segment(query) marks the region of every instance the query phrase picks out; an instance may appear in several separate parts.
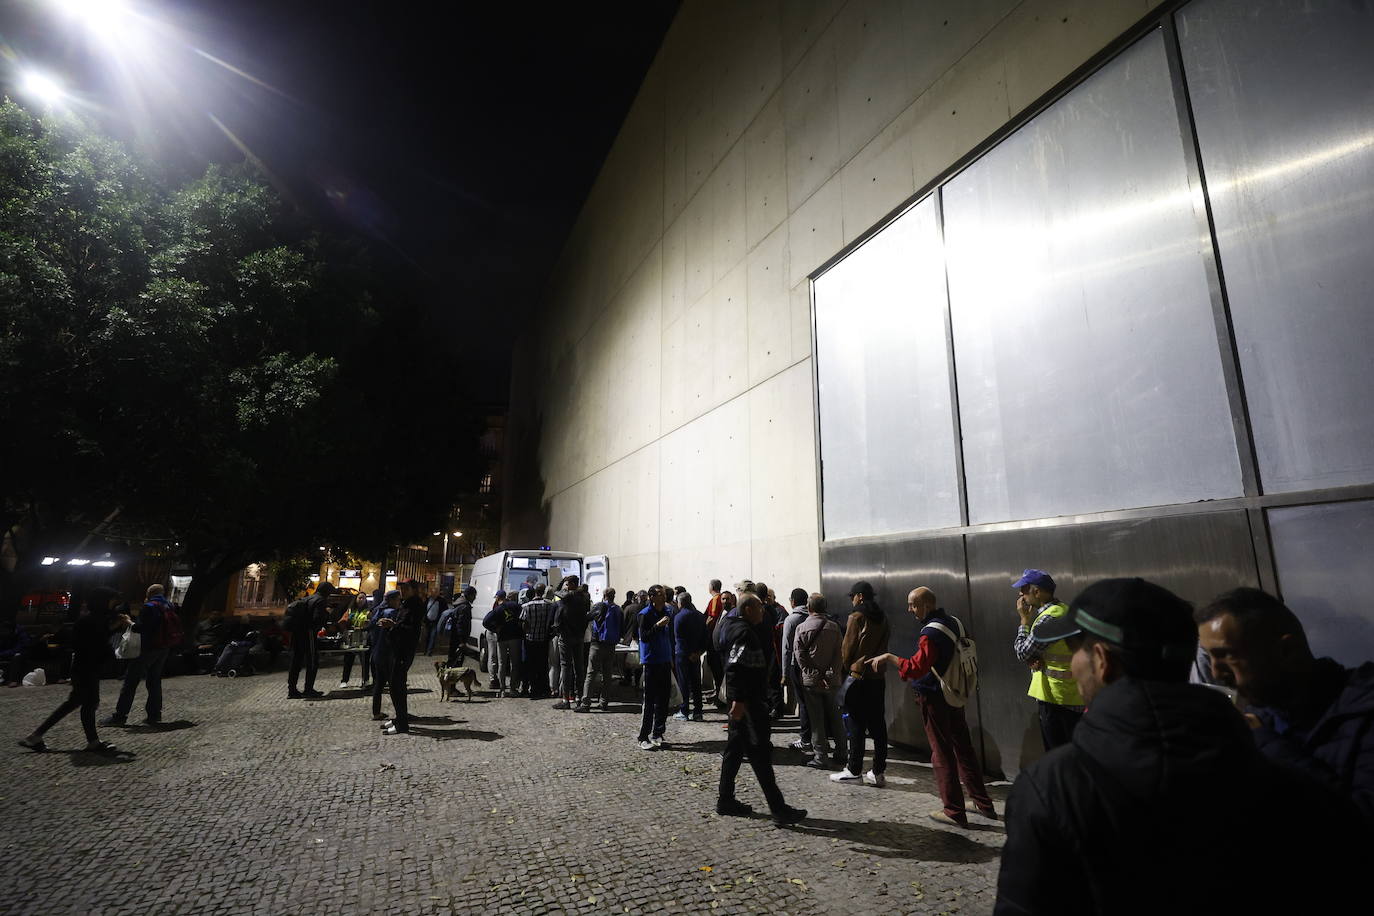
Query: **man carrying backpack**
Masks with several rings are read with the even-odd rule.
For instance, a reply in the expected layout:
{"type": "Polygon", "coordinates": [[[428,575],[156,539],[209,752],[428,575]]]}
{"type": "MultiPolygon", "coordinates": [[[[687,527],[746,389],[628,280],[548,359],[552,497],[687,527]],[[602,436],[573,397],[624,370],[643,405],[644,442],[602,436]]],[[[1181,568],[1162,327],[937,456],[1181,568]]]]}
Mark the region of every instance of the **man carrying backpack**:
{"type": "Polygon", "coordinates": [[[99,723],[105,726],[124,725],[131,710],[139,682],[145,682],[147,693],[144,724],[155,725],[162,721],[162,671],[171,649],[180,644],[183,635],[179,619],[174,608],[165,596],[163,585],[156,584],[148,587],[145,602],[132,629],[141,636],[142,647],[139,656],[129,662],[114,712],[99,723]]]}
{"type": "Polygon", "coordinates": [[[911,682],[921,707],[924,727],[931,749],[931,761],[943,805],[943,810],[931,812],[930,817],[938,822],[968,827],[961,779],[979,815],[995,820],[997,815],[984,783],[979,762],[973,749],[963,707],[975,685],[968,671],[976,672],[976,651],[961,622],[938,606],[935,594],[929,588],[919,587],[908,593],[907,608],[921,623],[919,646],[916,654],[907,660],[887,652],[869,661],[876,672],[889,662],[896,664],[901,678],[911,682]],[[965,660],[973,664],[964,668],[965,660]]]}

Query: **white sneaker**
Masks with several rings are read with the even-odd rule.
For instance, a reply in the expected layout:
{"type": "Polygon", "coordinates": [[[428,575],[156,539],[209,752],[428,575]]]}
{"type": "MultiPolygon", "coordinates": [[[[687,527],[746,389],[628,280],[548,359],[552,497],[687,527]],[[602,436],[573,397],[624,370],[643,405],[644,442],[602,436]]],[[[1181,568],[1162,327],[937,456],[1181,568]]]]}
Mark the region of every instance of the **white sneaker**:
{"type": "Polygon", "coordinates": [[[338,684],[336,689],[343,690],[349,688],[349,683],[346,681],[342,681],[338,684]]]}
{"type": "Polygon", "coordinates": [[[640,750],[651,751],[655,749],[655,745],[650,741],[646,739],[637,743],[640,750]]]}
{"type": "Polygon", "coordinates": [[[663,742],[663,738],[654,736],[650,739],[654,748],[661,748],[663,742]]]}
{"type": "Polygon", "coordinates": [[[866,785],[881,788],[885,786],[885,778],[884,774],[875,772],[871,770],[864,774],[863,781],[866,785]]]}
{"type": "Polygon", "coordinates": [[[829,777],[830,780],[836,782],[842,782],[858,780],[862,777],[851,772],[846,768],[837,773],[833,773],[829,777]]]}

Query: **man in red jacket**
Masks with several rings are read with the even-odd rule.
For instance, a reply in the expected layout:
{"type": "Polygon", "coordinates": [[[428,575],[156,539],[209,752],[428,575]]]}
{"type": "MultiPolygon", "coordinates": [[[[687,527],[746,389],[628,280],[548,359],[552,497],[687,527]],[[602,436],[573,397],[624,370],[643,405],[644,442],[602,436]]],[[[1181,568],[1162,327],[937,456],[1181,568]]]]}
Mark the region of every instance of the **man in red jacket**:
{"type": "Polygon", "coordinates": [[[886,653],[869,661],[876,672],[889,662],[896,664],[901,678],[911,682],[921,708],[924,727],[931,749],[931,761],[944,809],[929,813],[932,820],[962,827],[969,826],[960,779],[979,814],[994,820],[997,815],[983,779],[979,762],[973,749],[963,707],[954,706],[945,698],[940,679],[946,672],[955,654],[955,635],[964,633],[962,623],[938,606],[935,594],[929,588],[919,587],[908,593],[907,608],[921,624],[918,652],[909,659],[886,653]]]}

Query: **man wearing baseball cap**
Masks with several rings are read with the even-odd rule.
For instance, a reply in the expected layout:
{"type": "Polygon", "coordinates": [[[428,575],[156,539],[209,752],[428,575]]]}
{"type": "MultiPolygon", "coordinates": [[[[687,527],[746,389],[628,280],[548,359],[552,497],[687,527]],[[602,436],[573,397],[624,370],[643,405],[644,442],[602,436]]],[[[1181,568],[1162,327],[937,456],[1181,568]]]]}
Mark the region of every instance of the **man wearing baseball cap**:
{"type": "Polygon", "coordinates": [[[1041,736],[1046,752],[1067,743],[1082,714],[1084,704],[1069,669],[1070,651],[1061,639],[1044,643],[1033,635],[1042,625],[1066,614],[1067,607],[1055,597],[1055,581],[1046,571],[1027,568],[1011,585],[1019,591],[1016,608],[1020,621],[1013,648],[1017,658],[1028,666],[1032,672],[1028,695],[1036,700],[1041,736]]]}
{"type": "Polygon", "coordinates": [[[1319,900],[1351,899],[1359,858],[1369,853],[1353,808],[1321,786],[1280,770],[1260,756],[1239,713],[1221,691],[1187,682],[1197,645],[1190,604],[1161,586],[1138,578],[1100,580],[1081,593],[1064,613],[1036,628],[1041,644],[1065,641],[1071,648],[1071,671],[1088,709],[1070,741],[1019,773],[1006,806],[1007,837],[998,882],[997,914],[1058,912],[1120,914],[1175,912],[1299,912],[1321,907],[1319,900]],[[1272,880],[1259,870],[1268,862],[1283,864],[1272,880]],[[1216,829],[1196,829],[1201,818],[1216,829]]]}

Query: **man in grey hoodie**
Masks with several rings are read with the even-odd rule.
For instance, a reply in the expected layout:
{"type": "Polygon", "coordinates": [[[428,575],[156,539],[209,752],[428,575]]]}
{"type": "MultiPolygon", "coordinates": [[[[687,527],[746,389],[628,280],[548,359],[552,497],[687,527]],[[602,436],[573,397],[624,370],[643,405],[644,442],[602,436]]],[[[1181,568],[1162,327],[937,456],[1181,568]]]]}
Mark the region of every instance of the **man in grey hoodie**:
{"type": "Polygon", "coordinates": [[[811,733],[807,736],[813,756],[806,766],[819,769],[831,768],[825,757],[827,736],[835,742],[831,761],[836,767],[847,762],[847,743],[836,699],[836,691],[842,679],[840,660],[842,635],[837,624],[826,615],[827,601],[820,593],[812,593],[806,601],[806,616],[795,628],[792,658],[797,666],[802,689],[803,708],[808,716],[811,733]]]}

